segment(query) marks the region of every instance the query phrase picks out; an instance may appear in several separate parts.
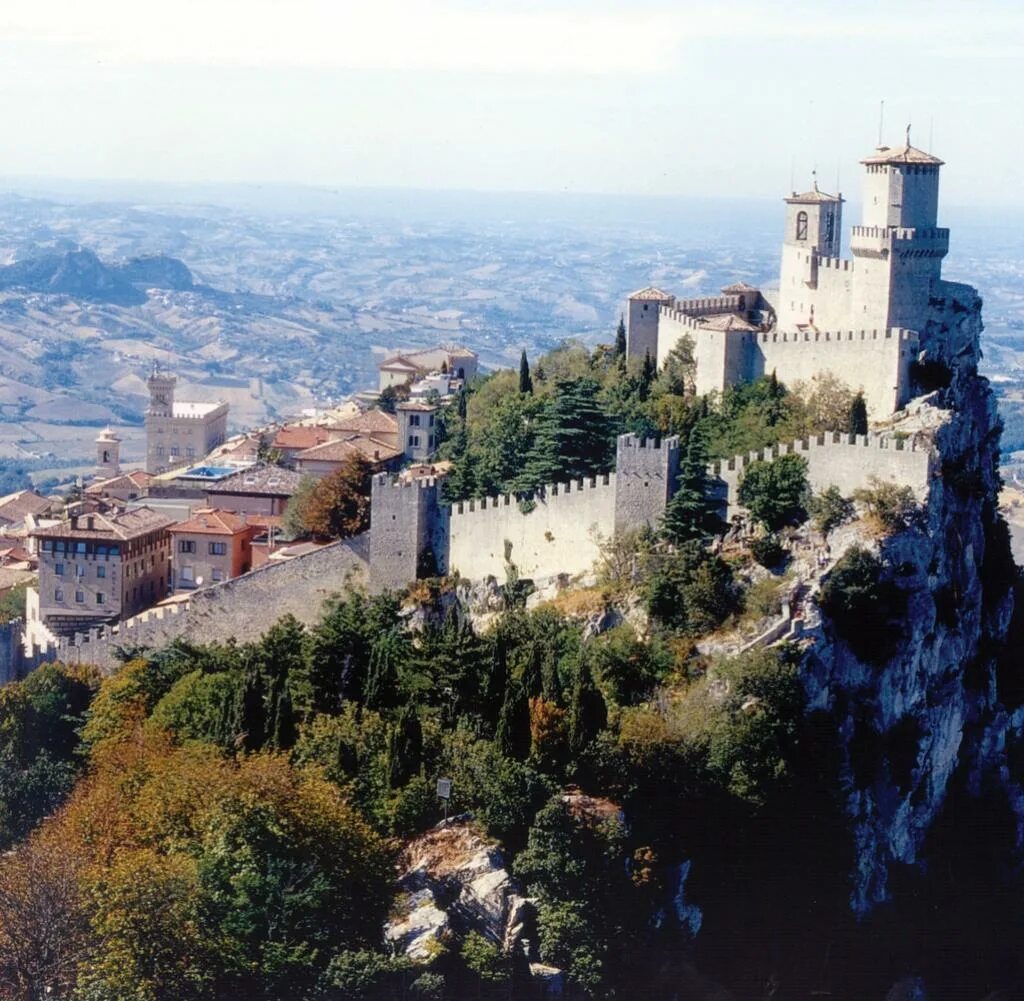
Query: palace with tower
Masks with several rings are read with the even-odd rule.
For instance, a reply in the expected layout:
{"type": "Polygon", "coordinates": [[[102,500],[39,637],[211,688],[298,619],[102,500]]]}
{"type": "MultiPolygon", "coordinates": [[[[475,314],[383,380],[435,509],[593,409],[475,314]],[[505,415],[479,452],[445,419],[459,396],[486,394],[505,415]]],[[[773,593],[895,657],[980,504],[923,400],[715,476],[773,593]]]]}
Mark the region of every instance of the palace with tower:
{"type": "Polygon", "coordinates": [[[144,420],[147,446],[146,471],[154,475],[194,463],[202,459],[225,440],[227,429],[228,404],[223,402],[208,403],[177,400],[175,394],[177,380],[174,375],[154,369],[146,382],[150,397],[144,420]]]}
{"type": "Polygon", "coordinates": [[[786,217],[778,291],[771,294],[743,283],[727,286],[717,298],[681,299],[650,286],[628,297],[628,354],[641,357],[649,353],[661,365],[684,337],[692,341],[698,394],[714,392],[774,371],[782,382],[795,382],[829,371],[856,390],[863,390],[872,417],[885,417],[909,399],[911,365],[918,355],[930,300],[942,291],[941,264],[948,251],[949,231],[937,225],[940,159],[909,144],[899,147],[880,147],[864,160],[863,219],[851,229],[851,259],[840,258],[843,196],[813,189],[786,197],[786,217]]]}

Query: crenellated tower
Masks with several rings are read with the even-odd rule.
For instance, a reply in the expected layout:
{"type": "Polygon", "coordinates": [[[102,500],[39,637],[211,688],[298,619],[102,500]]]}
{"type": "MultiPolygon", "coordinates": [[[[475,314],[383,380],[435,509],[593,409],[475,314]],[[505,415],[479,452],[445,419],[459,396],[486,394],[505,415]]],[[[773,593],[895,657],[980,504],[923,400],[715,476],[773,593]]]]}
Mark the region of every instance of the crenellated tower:
{"type": "Polygon", "coordinates": [[[938,227],[939,172],[944,161],[909,144],[909,127],[906,144],[900,148],[881,147],[861,162],[865,166],[863,224],[852,227],[851,252],[855,261],[852,310],[856,326],[884,329],[896,326],[922,330],[932,292],[941,279],[941,263],[949,248],[949,230],[938,227]]]}

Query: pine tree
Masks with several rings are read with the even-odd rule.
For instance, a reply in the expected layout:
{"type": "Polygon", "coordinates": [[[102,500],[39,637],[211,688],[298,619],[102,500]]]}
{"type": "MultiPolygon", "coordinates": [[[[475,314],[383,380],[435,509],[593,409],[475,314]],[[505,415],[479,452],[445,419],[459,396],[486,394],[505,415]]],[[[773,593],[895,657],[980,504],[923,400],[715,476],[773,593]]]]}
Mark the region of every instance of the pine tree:
{"type": "Polygon", "coordinates": [[[868,432],[868,417],[865,399],[862,392],[858,392],[851,403],[847,423],[847,433],[865,436],[868,432]]]}
{"type": "Polygon", "coordinates": [[[398,636],[392,631],[383,634],[374,641],[371,649],[366,683],[364,704],[368,709],[379,709],[395,706],[398,684],[397,656],[398,636]]]}
{"type": "Polygon", "coordinates": [[[575,755],[579,755],[607,725],[607,708],[603,697],[594,682],[590,668],[585,657],[581,656],[571,697],[569,715],[569,749],[575,755]]]}
{"type": "Polygon", "coordinates": [[[523,349],[520,362],[519,379],[519,392],[525,395],[529,395],[533,393],[533,383],[526,351],[523,349]]]}
{"type": "Polygon", "coordinates": [[[593,476],[609,470],[613,462],[613,431],[600,403],[598,384],[589,378],[558,381],[553,395],[536,418],[534,440],[521,474],[513,486],[520,491],[532,490],[548,484],[593,476]]]}
{"type": "Polygon", "coordinates": [[[660,530],[662,537],[676,545],[706,537],[718,528],[718,518],[713,504],[708,497],[707,470],[707,448],[704,436],[696,429],[690,434],[685,455],[679,471],[677,490],[667,505],[662,520],[660,530]]]}
{"type": "Polygon", "coordinates": [[[627,350],[626,327],[624,320],[624,316],[620,314],[620,320],[617,328],[615,342],[615,353],[616,357],[622,358],[626,356],[627,350]]]}

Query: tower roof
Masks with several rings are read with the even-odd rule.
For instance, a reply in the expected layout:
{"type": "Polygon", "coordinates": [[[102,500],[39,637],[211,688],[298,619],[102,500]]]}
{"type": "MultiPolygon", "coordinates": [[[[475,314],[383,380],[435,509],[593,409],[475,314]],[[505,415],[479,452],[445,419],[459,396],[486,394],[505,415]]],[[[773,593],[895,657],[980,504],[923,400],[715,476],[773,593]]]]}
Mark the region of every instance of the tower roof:
{"type": "Polygon", "coordinates": [[[108,424],[99,434],[96,439],[96,443],[103,442],[120,442],[121,440],[108,424]]]}
{"type": "Polygon", "coordinates": [[[783,200],[789,204],[813,204],[843,202],[842,196],[838,194],[835,195],[823,192],[819,188],[815,177],[812,189],[806,192],[802,193],[793,192],[792,195],[783,200]]]}
{"type": "Polygon", "coordinates": [[[909,141],[900,147],[879,146],[874,153],[861,161],[863,165],[908,164],[941,166],[944,162],[938,157],[912,146],[909,141]]]}
{"type": "Polygon", "coordinates": [[[644,300],[667,301],[671,300],[675,297],[653,286],[649,286],[630,294],[629,299],[634,300],[644,300]]]}

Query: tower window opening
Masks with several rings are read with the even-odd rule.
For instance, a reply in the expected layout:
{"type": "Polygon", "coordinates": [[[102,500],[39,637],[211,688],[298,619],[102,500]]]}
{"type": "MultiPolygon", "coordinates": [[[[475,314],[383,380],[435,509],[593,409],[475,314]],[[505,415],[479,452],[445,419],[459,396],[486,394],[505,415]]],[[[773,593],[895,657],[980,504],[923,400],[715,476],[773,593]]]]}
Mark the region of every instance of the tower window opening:
{"type": "Polygon", "coordinates": [[[806,211],[801,211],[797,214],[796,221],[796,240],[806,240],[808,231],[808,216],[806,211]]]}

